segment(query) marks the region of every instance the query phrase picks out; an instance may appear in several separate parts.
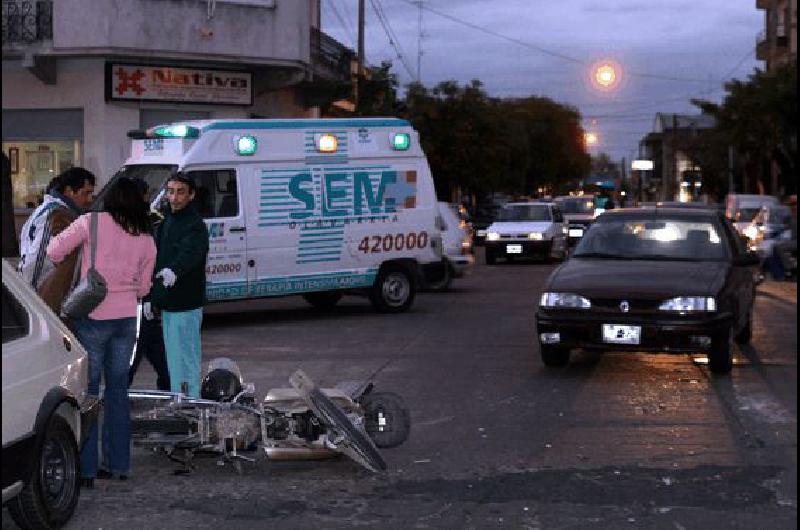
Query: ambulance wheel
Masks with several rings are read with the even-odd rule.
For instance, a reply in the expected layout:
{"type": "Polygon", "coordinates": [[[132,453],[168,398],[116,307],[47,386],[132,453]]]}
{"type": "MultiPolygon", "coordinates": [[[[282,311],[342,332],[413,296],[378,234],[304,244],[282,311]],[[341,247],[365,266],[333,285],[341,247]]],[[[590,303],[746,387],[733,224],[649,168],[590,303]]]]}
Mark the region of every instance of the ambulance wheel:
{"type": "Polygon", "coordinates": [[[485,256],[485,260],[487,265],[494,265],[496,262],[496,257],[494,253],[487,250],[485,256]]]}
{"type": "Polygon", "coordinates": [[[413,280],[410,274],[406,269],[399,267],[387,267],[380,271],[374,284],[369,293],[370,301],[375,309],[383,313],[399,313],[407,310],[413,302],[415,294],[415,288],[413,280]]]}
{"type": "Polygon", "coordinates": [[[338,302],[342,297],[341,293],[333,291],[334,292],[329,291],[325,292],[304,293],[303,299],[316,309],[329,310],[335,307],[338,302]]]}

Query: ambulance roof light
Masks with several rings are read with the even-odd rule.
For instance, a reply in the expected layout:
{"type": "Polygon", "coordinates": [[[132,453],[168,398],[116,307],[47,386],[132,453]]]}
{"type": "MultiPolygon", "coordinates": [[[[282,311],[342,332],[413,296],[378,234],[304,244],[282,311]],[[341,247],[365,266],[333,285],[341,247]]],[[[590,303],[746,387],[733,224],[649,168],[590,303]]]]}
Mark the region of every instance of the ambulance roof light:
{"type": "Polygon", "coordinates": [[[168,138],[184,138],[195,139],[200,137],[200,130],[199,128],[182,124],[177,124],[175,125],[166,125],[153,127],[147,131],[149,137],[168,138]]]}
{"type": "Polygon", "coordinates": [[[235,137],[235,149],[236,153],[242,156],[251,156],[255,154],[258,146],[257,141],[255,137],[250,135],[243,135],[245,136],[235,137]]]}
{"type": "Polygon", "coordinates": [[[407,151],[410,147],[410,135],[407,133],[393,133],[391,137],[391,145],[394,150],[401,151],[407,151]]]}
{"type": "Polygon", "coordinates": [[[324,153],[335,153],[338,148],[338,139],[335,134],[327,133],[317,135],[316,140],[316,145],[317,151],[324,153]]]}

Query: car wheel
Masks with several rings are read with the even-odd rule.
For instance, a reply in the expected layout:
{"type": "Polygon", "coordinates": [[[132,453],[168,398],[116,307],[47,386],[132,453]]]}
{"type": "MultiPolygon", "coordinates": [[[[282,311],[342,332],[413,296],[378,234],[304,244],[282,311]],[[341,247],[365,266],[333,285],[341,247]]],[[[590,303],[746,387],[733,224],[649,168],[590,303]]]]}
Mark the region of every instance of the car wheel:
{"type": "Polygon", "coordinates": [[[549,367],[559,367],[567,365],[569,361],[570,353],[569,349],[556,346],[540,345],[541,356],[544,364],[549,367]]]}
{"type": "Polygon", "coordinates": [[[487,251],[486,250],[485,260],[487,265],[494,265],[496,262],[496,257],[494,253],[487,251]]]}
{"type": "Polygon", "coordinates": [[[433,281],[427,282],[427,288],[432,291],[445,291],[449,288],[453,279],[450,264],[445,262],[444,271],[440,279],[433,281]]]}
{"type": "Polygon", "coordinates": [[[388,313],[397,313],[405,311],[410,307],[413,302],[415,295],[415,289],[413,281],[408,271],[399,267],[385,268],[379,273],[375,283],[369,293],[370,300],[372,304],[379,312],[388,313]]]}
{"type": "Polygon", "coordinates": [[[733,354],[733,332],[731,327],[727,331],[714,338],[708,357],[710,370],[715,373],[724,374],[728,373],[732,370],[733,362],[732,358],[733,354]]]}
{"type": "Polygon", "coordinates": [[[736,344],[748,344],[752,337],[752,308],[745,325],[739,332],[735,337],[736,344]]]}
{"type": "Polygon", "coordinates": [[[316,309],[329,310],[335,307],[338,302],[342,297],[342,293],[334,291],[326,291],[322,292],[307,293],[303,295],[304,300],[316,309]]]}
{"type": "Polygon", "coordinates": [[[388,448],[395,447],[403,443],[408,439],[410,432],[410,413],[403,399],[399,395],[389,392],[372,392],[362,397],[360,403],[364,411],[365,419],[365,430],[378,448],[388,448]]]}
{"type": "Polygon", "coordinates": [[[74,434],[64,419],[54,414],[49,421],[27,484],[16,498],[9,503],[9,511],[14,521],[22,528],[60,528],[71,518],[77,504],[79,493],[79,453],[74,434]]]}

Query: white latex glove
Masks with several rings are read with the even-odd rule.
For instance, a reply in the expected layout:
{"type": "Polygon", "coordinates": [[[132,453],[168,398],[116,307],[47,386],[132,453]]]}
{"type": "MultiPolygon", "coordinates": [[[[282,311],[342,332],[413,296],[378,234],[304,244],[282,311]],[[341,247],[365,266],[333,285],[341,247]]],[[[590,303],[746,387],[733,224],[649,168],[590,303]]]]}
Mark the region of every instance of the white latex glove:
{"type": "Polygon", "coordinates": [[[156,274],[156,278],[161,278],[164,286],[168,288],[174,285],[177,279],[176,274],[172,270],[168,268],[164,268],[156,274]]]}
{"type": "Polygon", "coordinates": [[[152,307],[151,302],[143,302],[142,307],[142,314],[145,319],[149,321],[154,319],[154,314],[152,310],[152,307]]]}

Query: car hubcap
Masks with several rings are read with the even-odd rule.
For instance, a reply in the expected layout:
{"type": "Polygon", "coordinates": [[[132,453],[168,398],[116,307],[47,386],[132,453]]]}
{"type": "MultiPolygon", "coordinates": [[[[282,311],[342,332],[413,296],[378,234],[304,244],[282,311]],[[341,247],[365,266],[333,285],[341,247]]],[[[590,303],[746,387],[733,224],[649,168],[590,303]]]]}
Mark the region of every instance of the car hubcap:
{"type": "Polygon", "coordinates": [[[405,275],[398,273],[392,273],[385,278],[382,289],[384,299],[388,305],[395,307],[404,304],[408,297],[410,292],[410,285],[405,275]]]}
{"type": "Polygon", "coordinates": [[[48,439],[43,448],[41,467],[41,484],[48,503],[55,508],[61,508],[71,500],[71,490],[74,486],[76,471],[72,455],[69,452],[67,447],[56,439],[48,439]]]}

